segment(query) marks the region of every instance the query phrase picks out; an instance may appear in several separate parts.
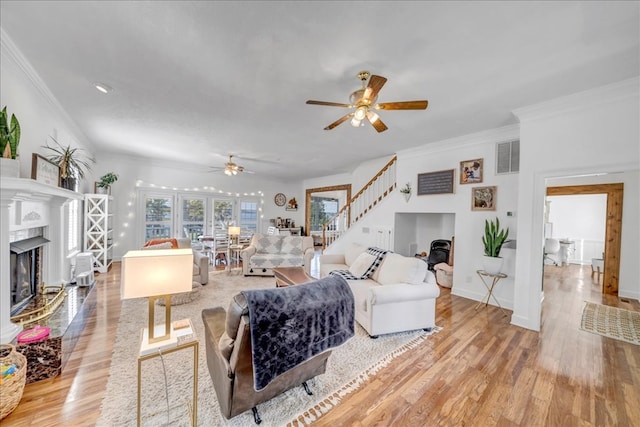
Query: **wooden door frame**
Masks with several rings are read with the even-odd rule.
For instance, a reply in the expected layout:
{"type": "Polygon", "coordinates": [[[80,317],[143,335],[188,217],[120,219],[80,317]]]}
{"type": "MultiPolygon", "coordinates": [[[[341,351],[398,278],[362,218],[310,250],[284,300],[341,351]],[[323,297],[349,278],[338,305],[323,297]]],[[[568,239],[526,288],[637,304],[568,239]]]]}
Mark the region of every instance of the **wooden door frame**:
{"type": "Polygon", "coordinates": [[[611,295],[618,295],[621,246],[622,222],[623,196],[623,191],[624,185],[621,183],[613,184],[602,184],[547,187],[546,196],[580,195],[593,194],[606,194],[607,196],[605,239],[605,253],[604,266],[603,293],[611,295]]]}
{"type": "Polygon", "coordinates": [[[351,199],[351,184],[342,184],[344,185],[339,185],[323,187],[306,189],[305,208],[305,228],[307,235],[311,236],[310,223],[310,217],[311,195],[313,193],[319,192],[334,191],[346,191],[347,196],[346,198],[347,204],[351,199]]]}

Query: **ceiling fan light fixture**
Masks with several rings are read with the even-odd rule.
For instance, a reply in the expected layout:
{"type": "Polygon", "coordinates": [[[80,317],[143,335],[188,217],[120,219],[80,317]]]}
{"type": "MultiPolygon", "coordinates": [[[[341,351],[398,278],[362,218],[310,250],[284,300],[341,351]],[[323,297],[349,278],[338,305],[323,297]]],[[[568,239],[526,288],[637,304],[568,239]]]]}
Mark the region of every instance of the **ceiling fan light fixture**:
{"type": "Polygon", "coordinates": [[[351,121],[351,125],[354,127],[359,127],[361,124],[361,120],[359,120],[354,116],[351,121]]]}
{"type": "Polygon", "coordinates": [[[367,112],[367,108],[364,106],[359,106],[354,113],[354,119],[358,120],[359,121],[363,120],[365,117],[367,112]]]}
{"type": "Polygon", "coordinates": [[[372,111],[367,111],[366,115],[368,119],[371,123],[373,123],[379,120],[379,115],[376,113],[372,111]]]}

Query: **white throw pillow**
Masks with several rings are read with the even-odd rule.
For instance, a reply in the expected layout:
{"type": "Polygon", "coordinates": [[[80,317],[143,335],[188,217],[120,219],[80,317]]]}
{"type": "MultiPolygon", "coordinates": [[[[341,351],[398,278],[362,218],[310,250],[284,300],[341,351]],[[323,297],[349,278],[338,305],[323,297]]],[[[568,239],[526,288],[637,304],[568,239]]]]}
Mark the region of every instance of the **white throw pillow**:
{"type": "Polygon", "coordinates": [[[376,256],[365,252],[359,255],[354,261],[349,268],[349,272],[353,275],[357,277],[362,277],[377,258],[376,256]]]}
{"type": "Polygon", "coordinates": [[[352,243],[347,246],[344,254],[345,262],[349,266],[353,264],[358,256],[367,250],[367,247],[356,243],[352,243]]]}

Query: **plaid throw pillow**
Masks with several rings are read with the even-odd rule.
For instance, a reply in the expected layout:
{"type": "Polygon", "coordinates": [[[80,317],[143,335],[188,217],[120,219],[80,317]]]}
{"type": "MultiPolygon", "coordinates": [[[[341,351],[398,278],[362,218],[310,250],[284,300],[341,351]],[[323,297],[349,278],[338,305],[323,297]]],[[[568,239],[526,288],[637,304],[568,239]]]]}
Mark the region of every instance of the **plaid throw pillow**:
{"type": "Polygon", "coordinates": [[[386,250],[380,248],[374,247],[369,247],[366,252],[376,257],[376,258],[371,265],[363,275],[359,277],[354,276],[349,270],[334,270],[329,273],[330,276],[339,276],[344,278],[348,280],[362,280],[367,279],[373,275],[382,262],[384,258],[387,253],[392,253],[392,251],[386,250]]]}

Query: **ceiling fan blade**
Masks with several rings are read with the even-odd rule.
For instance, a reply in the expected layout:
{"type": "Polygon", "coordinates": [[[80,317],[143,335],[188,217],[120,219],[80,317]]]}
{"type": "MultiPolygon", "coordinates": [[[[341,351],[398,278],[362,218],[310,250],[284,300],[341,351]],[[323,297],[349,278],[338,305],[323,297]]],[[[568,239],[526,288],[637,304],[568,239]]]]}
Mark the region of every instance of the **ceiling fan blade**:
{"type": "Polygon", "coordinates": [[[380,110],[423,110],[427,108],[428,104],[428,100],[418,100],[414,101],[396,102],[380,103],[376,104],[373,108],[380,110]]]}
{"type": "Polygon", "coordinates": [[[376,75],[372,75],[369,80],[369,83],[363,95],[362,100],[366,102],[373,102],[377,96],[378,93],[382,87],[383,87],[387,80],[385,77],[380,76],[376,75]]]}
{"type": "Polygon", "coordinates": [[[307,103],[306,104],[314,105],[331,106],[347,108],[351,108],[353,106],[349,104],[330,102],[310,100],[309,100],[305,102],[307,103]]]}
{"type": "Polygon", "coordinates": [[[330,130],[336,127],[347,120],[354,115],[352,114],[354,113],[349,113],[344,116],[340,118],[323,129],[326,130],[330,130]]]}
{"type": "Polygon", "coordinates": [[[384,131],[388,129],[386,125],[385,125],[377,114],[371,111],[367,111],[367,115],[366,116],[368,120],[371,124],[379,133],[384,131]]]}

